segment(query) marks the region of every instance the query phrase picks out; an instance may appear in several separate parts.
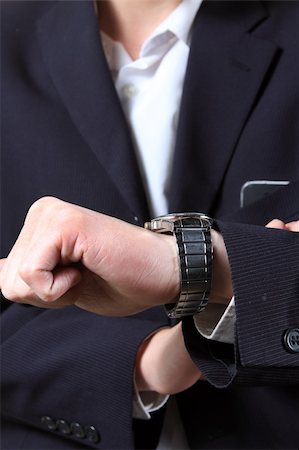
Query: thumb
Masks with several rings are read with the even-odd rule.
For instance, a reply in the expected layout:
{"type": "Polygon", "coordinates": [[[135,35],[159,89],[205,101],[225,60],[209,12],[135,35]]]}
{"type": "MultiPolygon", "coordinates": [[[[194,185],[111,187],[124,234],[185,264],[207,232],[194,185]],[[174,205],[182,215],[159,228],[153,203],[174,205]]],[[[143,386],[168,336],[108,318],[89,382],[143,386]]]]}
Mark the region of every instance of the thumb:
{"type": "Polygon", "coordinates": [[[285,224],[282,220],[278,219],[273,219],[273,220],[269,222],[266,226],[268,228],[274,228],[284,230],[285,228],[285,224]]]}
{"type": "Polygon", "coordinates": [[[21,266],[19,270],[19,274],[22,279],[30,288],[39,299],[46,302],[53,302],[61,297],[81,280],[81,271],[75,264],[71,262],[61,265],[61,247],[50,237],[46,243],[43,239],[32,247],[28,253],[25,261],[21,266]]]}
{"type": "Polygon", "coordinates": [[[293,221],[286,224],[286,229],[290,231],[297,232],[299,232],[299,220],[295,221],[293,221]]]}

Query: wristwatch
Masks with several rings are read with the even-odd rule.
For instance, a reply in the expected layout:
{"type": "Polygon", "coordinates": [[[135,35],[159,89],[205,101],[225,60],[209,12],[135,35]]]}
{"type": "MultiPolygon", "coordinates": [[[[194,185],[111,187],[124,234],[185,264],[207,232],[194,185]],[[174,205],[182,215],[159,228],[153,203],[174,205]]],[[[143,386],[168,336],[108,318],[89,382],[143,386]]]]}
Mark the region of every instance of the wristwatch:
{"type": "Polygon", "coordinates": [[[200,213],[176,213],[158,217],[150,221],[145,223],[144,227],[149,230],[156,232],[175,235],[177,242],[181,273],[181,288],[179,297],[177,302],[165,305],[169,318],[178,318],[199,313],[204,309],[208,302],[211,288],[213,251],[211,236],[212,219],[205,215],[200,213]]]}

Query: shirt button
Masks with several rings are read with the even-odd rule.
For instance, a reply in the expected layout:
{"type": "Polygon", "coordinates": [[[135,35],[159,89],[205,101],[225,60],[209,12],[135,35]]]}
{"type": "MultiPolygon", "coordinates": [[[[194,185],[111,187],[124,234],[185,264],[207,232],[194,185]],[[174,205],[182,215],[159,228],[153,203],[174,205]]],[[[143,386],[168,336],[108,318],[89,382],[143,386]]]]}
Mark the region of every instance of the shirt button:
{"type": "Polygon", "coordinates": [[[86,426],[85,429],[87,440],[88,440],[93,443],[96,443],[100,441],[100,437],[99,434],[94,426],[86,426]]]}
{"type": "Polygon", "coordinates": [[[122,89],[122,92],[125,97],[130,98],[131,98],[138,94],[138,90],[135,85],[134,85],[130,83],[125,85],[124,85],[122,89]]]}
{"type": "Polygon", "coordinates": [[[73,435],[78,438],[83,438],[85,437],[85,433],[84,429],[80,423],[71,423],[70,427],[73,435]]]}
{"type": "Polygon", "coordinates": [[[63,434],[67,435],[71,433],[71,429],[69,423],[66,421],[62,419],[60,419],[56,421],[56,424],[57,430],[63,434]]]}
{"type": "Polygon", "coordinates": [[[283,340],[285,349],[290,352],[293,353],[298,353],[299,351],[299,328],[291,328],[287,330],[286,330],[284,334],[283,340]]]}
{"type": "Polygon", "coordinates": [[[52,417],[48,416],[45,416],[41,417],[41,423],[45,426],[46,426],[48,430],[53,431],[56,429],[56,423],[53,419],[52,417]]]}

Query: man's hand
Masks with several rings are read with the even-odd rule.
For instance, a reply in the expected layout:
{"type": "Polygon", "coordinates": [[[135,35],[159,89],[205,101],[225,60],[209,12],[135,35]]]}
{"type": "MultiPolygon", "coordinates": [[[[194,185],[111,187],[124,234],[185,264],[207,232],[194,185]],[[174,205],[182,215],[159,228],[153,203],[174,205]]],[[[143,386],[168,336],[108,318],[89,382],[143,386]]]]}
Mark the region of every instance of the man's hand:
{"type": "Polygon", "coordinates": [[[73,304],[92,312],[105,315],[123,316],[135,313],[155,305],[171,302],[179,292],[180,278],[176,245],[175,239],[171,236],[164,236],[99,213],[46,196],[34,203],[28,213],[22,230],[7,259],[1,261],[0,286],[5,297],[16,302],[27,303],[42,307],[60,307],[73,304]]]}
{"type": "Polygon", "coordinates": [[[282,221],[278,219],[274,219],[265,226],[268,228],[274,228],[283,230],[288,231],[295,232],[299,232],[299,220],[290,222],[289,223],[285,223],[282,221]]]}

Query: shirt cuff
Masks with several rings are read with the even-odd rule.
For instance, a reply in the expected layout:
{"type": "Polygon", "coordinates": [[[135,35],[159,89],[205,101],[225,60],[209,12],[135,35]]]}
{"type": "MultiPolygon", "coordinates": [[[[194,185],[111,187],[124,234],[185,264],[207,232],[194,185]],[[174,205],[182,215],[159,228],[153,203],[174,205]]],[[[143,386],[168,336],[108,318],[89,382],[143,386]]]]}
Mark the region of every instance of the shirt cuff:
{"type": "Polygon", "coordinates": [[[134,382],[133,405],[133,419],[140,419],[149,420],[151,417],[150,413],[158,410],[164,406],[169,399],[169,395],[163,395],[158,393],[154,391],[143,391],[139,392],[136,385],[134,377],[134,382]]]}
{"type": "Polygon", "coordinates": [[[235,302],[233,296],[230,303],[227,305],[212,303],[208,304],[204,311],[198,314],[194,315],[194,321],[197,331],[204,337],[208,339],[230,344],[234,344],[234,332],[236,316],[235,313],[235,302]]]}

